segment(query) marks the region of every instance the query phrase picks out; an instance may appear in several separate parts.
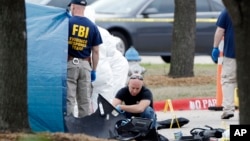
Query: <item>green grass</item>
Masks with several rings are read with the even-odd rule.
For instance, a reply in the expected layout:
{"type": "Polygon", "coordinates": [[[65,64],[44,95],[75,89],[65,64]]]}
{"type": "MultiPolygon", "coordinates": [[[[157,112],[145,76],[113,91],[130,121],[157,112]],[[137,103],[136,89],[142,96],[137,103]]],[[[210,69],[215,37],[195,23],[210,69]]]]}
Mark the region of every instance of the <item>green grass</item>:
{"type": "MultiPolygon", "coordinates": [[[[146,73],[153,74],[165,74],[167,75],[169,71],[170,65],[171,64],[156,64],[144,63],[139,64],[146,69],[146,73]]],[[[217,65],[215,64],[195,64],[194,67],[194,74],[197,75],[209,73],[206,75],[212,75],[216,74],[217,69],[217,65]]]]}
{"type": "Polygon", "coordinates": [[[50,137],[47,137],[41,134],[26,134],[28,135],[23,135],[17,140],[20,141],[51,141],[53,140],[48,138],[50,137]]]}
{"type": "Polygon", "coordinates": [[[173,87],[174,86],[164,87],[150,88],[154,96],[154,100],[157,101],[159,101],[169,99],[175,99],[192,98],[202,98],[215,97],[216,95],[216,85],[210,84],[206,84],[208,85],[191,86],[173,87]]]}

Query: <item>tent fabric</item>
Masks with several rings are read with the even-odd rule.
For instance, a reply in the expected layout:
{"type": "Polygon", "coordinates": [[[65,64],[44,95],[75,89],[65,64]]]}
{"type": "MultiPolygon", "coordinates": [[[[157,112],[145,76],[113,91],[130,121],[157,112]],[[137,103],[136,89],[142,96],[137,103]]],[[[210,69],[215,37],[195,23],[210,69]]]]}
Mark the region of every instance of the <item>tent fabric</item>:
{"type": "Polygon", "coordinates": [[[27,32],[28,66],[28,113],[29,123],[32,131],[37,132],[42,132],[46,131],[55,132],[65,132],[64,118],[65,108],[66,86],[67,58],[68,18],[66,10],[60,8],[37,5],[30,3],[26,3],[26,24],[27,32]]]}
{"type": "Polygon", "coordinates": [[[116,125],[118,121],[126,119],[124,115],[120,114],[119,111],[114,108],[103,96],[99,94],[98,97],[98,107],[96,111],[92,114],[91,115],[80,118],[74,117],[73,115],[65,116],[66,125],[68,134],[69,133],[82,133],[99,138],[112,139],[116,138],[118,135],[117,130],[116,132],[115,125],[116,125]]]}

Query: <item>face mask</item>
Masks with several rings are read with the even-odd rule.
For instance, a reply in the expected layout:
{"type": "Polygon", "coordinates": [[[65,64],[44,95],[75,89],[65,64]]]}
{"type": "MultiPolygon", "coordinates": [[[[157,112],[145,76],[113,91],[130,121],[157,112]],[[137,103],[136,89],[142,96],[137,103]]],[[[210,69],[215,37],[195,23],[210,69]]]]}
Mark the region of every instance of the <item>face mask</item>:
{"type": "Polygon", "coordinates": [[[72,13],[70,9],[65,10],[67,11],[68,16],[72,17],[72,13]]]}
{"type": "Polygon", "coordinates": [[[71,16],[72,16],[72,12],[70,11],[67,13],[71,16]]]}

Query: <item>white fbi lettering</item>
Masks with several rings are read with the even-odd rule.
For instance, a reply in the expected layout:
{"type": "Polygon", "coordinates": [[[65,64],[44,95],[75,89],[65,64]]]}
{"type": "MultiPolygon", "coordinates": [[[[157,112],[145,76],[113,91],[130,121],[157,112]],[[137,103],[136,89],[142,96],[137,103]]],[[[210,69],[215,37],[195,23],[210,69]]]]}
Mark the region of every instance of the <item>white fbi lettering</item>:
{"type": "Polygon", "coordinates": [[[234,135],[235,136],[242,136],[247,133],[247,130],[245,129],[236,129],[234,135]]]}

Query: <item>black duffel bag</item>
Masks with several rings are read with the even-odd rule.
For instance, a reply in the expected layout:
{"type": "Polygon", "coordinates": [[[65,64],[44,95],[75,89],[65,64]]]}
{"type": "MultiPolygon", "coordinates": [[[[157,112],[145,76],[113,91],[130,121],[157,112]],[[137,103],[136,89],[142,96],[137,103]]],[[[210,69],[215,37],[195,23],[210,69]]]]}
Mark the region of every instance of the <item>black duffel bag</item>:
{"type": "Polygon", "coordinates": [[[119,136],[116,139],[123,141],[135,140],[138,141],[168,141],[168,139],[158,133],[156,128],[153,128],[151,127],[152,121],[151,119],[136,117],[131,118],[133,119],[122,120],[118,121],[115,127],[119,136]]]}

